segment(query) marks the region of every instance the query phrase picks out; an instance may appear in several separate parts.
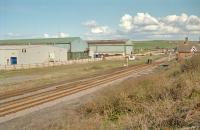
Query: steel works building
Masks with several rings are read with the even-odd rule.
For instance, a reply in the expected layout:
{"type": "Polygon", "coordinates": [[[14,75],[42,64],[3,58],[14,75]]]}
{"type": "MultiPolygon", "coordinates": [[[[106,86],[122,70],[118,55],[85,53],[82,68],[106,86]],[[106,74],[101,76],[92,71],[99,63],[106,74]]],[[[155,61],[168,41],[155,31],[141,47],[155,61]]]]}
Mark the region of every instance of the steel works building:
{"type": "Polygon", "coordinates": [[[87,43],[80,38],[78,37],[70,37],[68,38],[55,38],[35,39],[27,39],[7,40],[0,40],[0,65],[4,65],[25,64],[46,63],[51,62],[60,62],[69,60],[74,59],[81,59],[88,58],[88,47],[87,43]]]}
{"type": "Polygon", "coordinates": [[[92,58],[98,58],[102,56],[102,55],[107,56],[124,56],[131,55],[133,52],[133,45],[131,41],[129,40],[99,40],[85,41],[83,40],[79,37],[69,37],[67,38],[54,38],[32,39],[26,39],[4,40],[0,40],[0,65],[12,65],[19,64],[23,65],[28,64],[36,64],[54,62],[64,62],[70,60],[74,60],[92,58]]]}

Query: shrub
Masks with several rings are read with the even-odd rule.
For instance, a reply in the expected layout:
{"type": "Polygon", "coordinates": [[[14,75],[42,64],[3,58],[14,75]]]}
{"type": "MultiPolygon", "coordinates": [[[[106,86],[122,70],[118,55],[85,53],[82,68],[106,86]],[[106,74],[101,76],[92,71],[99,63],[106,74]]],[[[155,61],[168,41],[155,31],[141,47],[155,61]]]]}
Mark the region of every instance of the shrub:
{"type": "Polygon", "coordinates": [[[185,60],[185,62],[186,63],[182,64],[181,68],[182,72],[191,70],[195,70],[200,69],[200,55],[196,55],[194,56],[190,59],[185,60]]]}
{"type": "MultiPolygon", "coordinates": [[[[164,72],[162,70],[160,73],[145,77],[141,79],[133,80],[131,79],[112,89],[103,94],[103,97],[101,97],[92,103],[92,108],[89,102],[87,105],[86,103],[84,111],[91,114],[91,119],[95,114],[102,116],[104,120],[108,120],[111,121],[110,124],[118,125],[119,128],[125,129],[147,129],[170,128],[178,128],[194,126],[199,126],[200,124],[200,86],[200,61],[199,56],[195,56],[184,63],[181,67],[178,64],[175,69],[170,69],[164,72]],[[180,71],[179,67],[184,71],[180,71]]],[[[115,128],[111,125],[110,128],[115,128]]]]}

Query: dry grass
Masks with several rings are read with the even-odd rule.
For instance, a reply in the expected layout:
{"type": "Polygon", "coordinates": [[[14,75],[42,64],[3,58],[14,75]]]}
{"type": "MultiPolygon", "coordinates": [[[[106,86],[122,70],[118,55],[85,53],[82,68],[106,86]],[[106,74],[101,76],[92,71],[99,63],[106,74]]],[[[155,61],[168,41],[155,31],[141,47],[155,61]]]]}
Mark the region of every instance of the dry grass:
{"type": "MultiPolygon", "coordinates": [[[[122,67],[124,64],[124,59],[120,60],[112,60],[95,62],[91,63],[81,64],[65,65],[52,67],[40,68],[26,69],[22,70],[4,71],[0,71],[0,93],[6,93],[7,91],[19,89],[23,88],[27,89],[28,88],[35,88],[55,83],[66,82],[74,81],[77,80],[89,77],[95,74],[102,74],[107,73],[107,71],[111,70],[114,68],[122,67]]],[[[134,64],[144,64],[147,58],[148,57],[143,57],[139,60],[129,62],[129,64],[133,65],[134,64]]],[[[160,56],[155,56],[152,58],[157,59],[163,57],[163,55],[158,55],[160,56]]]]}
{"type": "MultiPolygon", "coordinates": [[[[176,63],[172,63],[169,68],[164,69],[162,68],[157,70],[158,72],[149,76],[149,75],[135,79],[136,78],[131,78],[123,82],[118,85],[110,86],[106,89],[102,90],[93,100],[69,112],[66,108],[66,114],[62,117],[56,120],[50,120],[46,122],[41,124],[40,129],[57,130],[138,130],[155,130],[153,129],[162,130],[166,130],[187,128],[196,130],[200,128],[200,61],[200,57],[195,57],[189,61],[187,61],[181,65],[176,63]]],[[[33,126],[28,126],[23,129],[29,129],[34,128],[33,126]]]]}
{"type": "Polygon", "coordinates": [[[77,111],[80,115],[79,120],[74,121],[66,123],[69,129],[78,129],[97,130],[95,129],[104,130],[108,130],[123,129],[127,130],[138,129],[173,129],[191,127],[197,127],[197,130],[200,126],[200,80],[199,57],[195,57],[191,60],[186,62],[184,65],[190,66],[189,69],[180,66],[176,64],[172,64],[171,67],[173,69],[166,70],[150,76],[135,80],[131,79],[117,86],[112,87],[108,90],[102,92],[98,97],[91,102],[84,105],[80,107],[77,111]]]}
{"type": "Polygon", "coordinates": [[[38,68],[22,70],[4,71],[0,71],[0,82],[3,82],[3,83],[0,83],[0,92],[5,93],[8,91],[13,90],[20,88],[34,88],[54,83],[57,83],[65,81],[65,82],[69,81],[73,81],[78,79],[82,79],[98,73],[99,74],[104,73],[109,70],[119,67],[123,66],[123,61],[118,60],[116,61],[102,61],[91,63],[81,64],[67,65],[51,67],[43,68],[38,68]],[[16,77],[17,81],[18,82],[13,81],[16,77]],[[5,80],[6,82],[4,83],[5,80]]]}

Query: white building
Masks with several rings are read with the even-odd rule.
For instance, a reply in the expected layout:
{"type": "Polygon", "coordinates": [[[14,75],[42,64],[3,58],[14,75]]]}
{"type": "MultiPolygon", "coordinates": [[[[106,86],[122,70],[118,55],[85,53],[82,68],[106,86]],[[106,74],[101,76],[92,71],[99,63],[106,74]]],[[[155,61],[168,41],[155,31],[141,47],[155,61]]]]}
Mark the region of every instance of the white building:
{"type": "Polygon", "coordinates": [[[132,40],[89,40],[91,41],[87,41],[89,47],[90,53],[89,55],[92,57],[95,57],[95,55],[100,55],[115,56],[115,55],[120,56],[128,56],[132,55],[133,51],[133,45],[131,41],[132,40]]]}
{"type": "Polygon", "coordinates": [[[67,61],[67,51],[66,49],[53,46],[49,45],[29,45],[19,46],[11,45],[9,46],[0,46],[0,65],[4,65],[21,64],[28,64],[43,63],[54,62],[67,61]]]}
{"type": "Polygon", "coordinates": [[[59,62],[66,61],[72,59],[80,59],[87,58],[88,56],[86,49],[87,51],[87,43],[82,40],[78,37],[71,37],[67,38],[55,38],[35,39],[26,39],[6,40],[0,40],[0,65],[4,65],[25,64],[36,64],[40,63],[59,62]]]}

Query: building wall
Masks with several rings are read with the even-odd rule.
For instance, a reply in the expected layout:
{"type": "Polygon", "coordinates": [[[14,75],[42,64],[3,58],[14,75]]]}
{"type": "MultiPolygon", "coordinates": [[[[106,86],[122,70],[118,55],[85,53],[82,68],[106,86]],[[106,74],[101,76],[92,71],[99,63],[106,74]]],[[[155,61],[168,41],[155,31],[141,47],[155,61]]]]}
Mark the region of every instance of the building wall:
{"type": "Polygon", "coordinates": [[[179,52],[178,54],[178,58],[179,60],[183,60],[189,58],[190,58],[194,55],[199,55],[200,53],[200,52],[197,52],[193,54],[192,52],[179,52]]]}
{"type": "Polygon", "coordinates": [[[131,55],[132,54],[134,50],[133,46],[126,46],[126,54],[131,55]]]}
{"type": "Polygon", "coordinates": [[[190,53],[184,52],[186,53],[182,52],[179,52],[179,58],[184,59],[185,58],[193,56],[192,55],[192,53],[190,53]]]}
{"type": "Polygon", "coordinates": [[[90,56],[94,54],[95,53],[100,53],[115,54],[125,54],[130,55],[133,50],[133,46],[117,45],[105,45],[101,44],[103,45],[89,45],[90,55],[90,56]]]}
{"type": "Polygon", "coordinates": [[[67,59],[67,50],[63,48],[60,48],[52,46],[47,46],[43,45],[43,46],[28,48],[26,52],[27,53],[19,53],[19,64],[27,64],[42,63],[46,63],[50,61],[66,61],[67,59]]]}
{"type": "Polygon", "coordinates": [[[56,44],[55,46],[67,49],[68,53],[69,51],[74,52],[84,52],[88,47],[87,43],[81,39],[76,38],[78,39],[72,41],[71,43],[63,44],[56,44]]]}
{"type": "Polygon", "coordinates": [[[88,46],[88,44],[84,41],[81,39],[76,39],[78,40],[74,40],[71,44],[71,52],[83,52],[87,50],[88,46]]]}
{"type": "Polygon", "coordinates": [[[15,50],[14,49],[10,50],[0,50],[0,65],[5,65],[10,64],[10,57],[17,57],[18,55],[19,50],[15,50]]]}
{"type": "MultiPolygon", "coordinates": [[[[36,45],[43,46],[52,46],[64,49],[68,52],[69,56],[69,59],[67,60],[77,59],[81,59],[88,58],[88,52],[87,54],[88,48],[88,44],[83,40],[79,37],[69,37],[65,38],[51,38],[33,39],[23,39],[5,40],[0,40],[0,50],[2,46],[9,46],[8,48],[12,46],[12,48],[13,50],[22,49],[22,47],[26,46],[38,46],[36,45]]],[[[26,62],[26,58],[28,60],[30,56],[33,52],[25,54],[21,54],[21,52],[20,51],[20,55],[26,62]]],[[[31,59],[33,63],[39,60],[43,61],[42,57],[46,57],[46,54],[45,56],[39,57],[36,59],[31,59]]],[[[41,53],[40,55],[43,55],[42,52],[38,52],[38,53],[34,55],[38,55],[40,53],[41,53]]],[[[55,59],[58,60],[62,60],[62,57],[63,55],[60,56],[60,59],[55,59]]],[[[9,54],[4,54],[6,55],[10,58],[9,54]]],[[[0,63],[4,61],[6,61],[2,59],[2,61],[0,61],[0,63]]],[[[8,51],[4,52],[1,53],[8,53],[8,51]]],[[[22,61],[20,60],[19,62],[21,63],[22,61]]],[[[29,50],[29,52],[31,51],[33,50],[29,50]]],[[[60,55],[60,54],[58,54],[56,55],[60,55]]],[[[50,49],[49,47],[48,49],[50,49]]],[[[45,51],[44,49],[43,51],[45,51]]],[[[59,53],[61,53],[60,51],[59,53]]]]}
{"type": "Polygon", "coordinates": [[[32,46],[26,45],[28,46],[17,46],[17,49],[16,46],[4,46],[4,49],[0,49],[0,64],[3,65],[7,64],[7,59],[10,59],[10,57],[17,57],[17,64],[28,64],[43,63],[47,63],[50,61],[67,61],[67,51],[66,49],[53,46],[45,45],[30,45],[32,46]],[[22,52],[22,49],[27,51],[23,52],[25,51],[22,52]]]}

